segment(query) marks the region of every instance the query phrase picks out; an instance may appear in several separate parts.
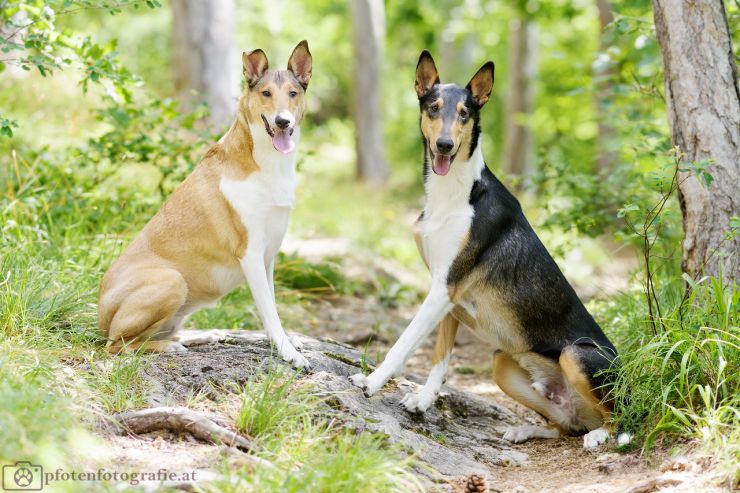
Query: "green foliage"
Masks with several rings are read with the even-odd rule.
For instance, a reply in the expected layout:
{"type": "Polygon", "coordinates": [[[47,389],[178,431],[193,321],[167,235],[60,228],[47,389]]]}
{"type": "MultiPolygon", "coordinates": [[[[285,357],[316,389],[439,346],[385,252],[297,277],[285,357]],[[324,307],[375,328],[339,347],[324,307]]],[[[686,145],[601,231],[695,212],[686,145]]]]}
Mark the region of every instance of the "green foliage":
{"type": "Polygon", "coordinates": [[[85,376],[96,402],[103,411],[109,414],[126,411],[131,409],[147,407],[150,387],[143,378],[143,373],[149,363],[149,358],[140,351],[111,356],[105,355],[99,359],[93,354],[87,361],[91,369],[85,376]]]}
{"type": "Polygon", "coordinates": [[[266,372],[259,372],[247,381],[239,391],[241,400],[241,407],[235,419],[236,426],[243,432],[249,435],[266,439],[282,440],[287,436],[297,432],[299,428],[303,428],[310,425],[312,409],[318,406],[318,402],[307,387],[298,385],[296,381],[300,372],[291,375],[271,365],[266,372]]]}
{"type": "Polygon", "coordinates": [[[294,254],[290,255],[280,252],[276,261],[275,282],[285,289],[304,294],[313,294],[349,293],[350,283],[341,273],[338,265],[326,262],[322,263],[312,263],[294,254]]]}
{"type": "Polygon", "coordinates": [[[13,120],[10,120],[6,118],[0,118],[0,135],[8,137],[13,137],[13,129],[18,127],[17,121],[13,120]]]}
{"type": "Polygon", "coordinates": [[[53,444],[57,442],[65,442],[71,429],[76,425],[74,413],[69,412],[71,405],[67,400],[56,392],[50,367],[44,362],[33,362],[32,355],[26,355],[22,359],[27,364],[22,367],[15,363],[21,357],[12,354],[18,349],[11,350],[5,343],[0,350],[0,458],[5,464],[24,458],[36,458],[41,455],[45,444],[53,444]]]}
{"type": "Polygon", "coordinates": [[[352,430],[338,426],[338,422],[323,414],[327,404],[310,387],[297,381],[298,372],[291,374],[270,365],[266,371],[257,373],[238,390],[242,403],[235,421],[240,430],[253,436],[259,449],[257,456],[268,461],[272,465],[262,464],[253,471],[225,469],[226,480],[205,487],[206,491],[271,491],[292,492],[315,491],[330,493],[413,492],[423,490],[412,470],[413,458],[401,458],[399,449],[387,443],[382,435],[366,432],[358,434],[352,430]]]}
{"type": "Polygon", "coordinates": [[[721,452],[728,460],[740,461],[739,434],[740,422],[740,320],[738,313],[740,290],[734,282],[724,285],[721,279],[708,278],[694,284],[689,295],[685,295],[680,281],[664,286],[658,293],[664,312],[657,334],[645,329],[650,322],[644,302],[634,296],[625,295],[610,308],[609,315],[617,333],[622,332],[620,358],[621,366],[616,375],[615,390],[618,420],[622,426],[644,438],[644,449],[650,450],[659,436],[669,435],[699,438],[711,449],[721,452]]]}
{"type": "MultiPolygon", "coordinates": [[[[29,71],[35,68],[43,78],[57,71],[72,68],[80,73],[80,85],[86,93],[90,83],[108,83],[108,93],[111,98],[118,98],[130,103],[132,97],[131,86],[139,80],[124,66],[118,62],[115,40],[103,45],[97,43],[89,36],[78,36],[73,32],[60,26],[59,17],[85,10],[104,10],[113,15],[121,12],[124,7],[143,7],[156,8],[161,6],[161,2],[150,0],[133,0],[120,2],[84,0],[25,0],[21,1],[5,1],[0,9],[0,24],[3,28],[0,37],[0,72],[10,65],[29,71]]],[[[1,135],[12,137],[11,128],[3,123],[1,135]]]]}

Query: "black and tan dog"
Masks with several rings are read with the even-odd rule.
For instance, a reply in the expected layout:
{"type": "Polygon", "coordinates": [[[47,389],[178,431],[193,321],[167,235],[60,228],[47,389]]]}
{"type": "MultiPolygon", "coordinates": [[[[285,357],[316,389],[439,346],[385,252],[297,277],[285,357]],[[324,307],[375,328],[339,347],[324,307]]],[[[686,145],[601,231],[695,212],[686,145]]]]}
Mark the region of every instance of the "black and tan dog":
{"type": "Polygon", "coordinates": [[[424,50],[417,65],[415,87],[420,101],[420,124],[425,147],[424,166],[426,205],[414,228],[417,245],[432,275],[432,286],[419,311],[378,368],[371,375],[356,374],[350,379],[369,395],[377,393],[389,379],[401,373],[409,356],[435,328],[439,327],[433,366],[425,386],[417,393],[407,394],[401,403],[411,412],[423,412],[432,405],[444,380],[458,326],[466,326],[495,349],[493,371],[495,382],[510,396],[545,417],[551,423],[549,427],[523,426],[510,429],[503,438],[518,443],[535,437],[552,438],[565,434],[584,433],[584,447],[593,447],[606,441],[610,435],[605,426],[611,407],[603,402],[605,382],[598,372],[609,368],[617,352],[584,306],[522,213],[519,203],[485,165],[479,143],[481,110],[493,88],[494,64],[487,61],[464,88],[451,84],[441,84],[432,56],[424,50]]]}

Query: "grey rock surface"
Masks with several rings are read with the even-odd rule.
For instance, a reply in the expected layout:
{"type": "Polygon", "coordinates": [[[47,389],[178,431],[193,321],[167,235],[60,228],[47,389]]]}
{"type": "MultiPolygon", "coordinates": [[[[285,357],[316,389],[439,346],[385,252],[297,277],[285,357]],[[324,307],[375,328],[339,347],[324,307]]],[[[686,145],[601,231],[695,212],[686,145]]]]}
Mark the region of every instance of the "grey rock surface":
{"type": "MultiPolygon", "coordinates": [[[[476,473],[495,479],[497,466],[524,463],[528,456],[514,449],[500,438],[506,427],[520,423],[520,419],[508,409],[470,393],[444,386],[435,405],[422,415],[409,413],[399,403],[407,392],[418,390],[419,383],[401,378],[390,382],[378,395],[368,398],[348,381],[348,377],[360,371],[362,355],[357,349],[336,341],[293,334],[303,345],[302,352],[311,364],[311,369],[301,375],[300,379],[312,384],[318,391],[331,396],[333,409],[348,426],[384,433],[393,442],[415,454],[421,463],[420,472],[433,481],[455,478],[476,473]]],[[[207,394],[234,382],[243,383],[260,368],[265,371],[272,365],[288,366],[273,352],[265,333],[239,330],[182,331],[180,341],[189,351],[165,353],[158,356],[147,372],[154,386],[153,404],[162,404],[183,401],[194,392],[207,394]]]]}

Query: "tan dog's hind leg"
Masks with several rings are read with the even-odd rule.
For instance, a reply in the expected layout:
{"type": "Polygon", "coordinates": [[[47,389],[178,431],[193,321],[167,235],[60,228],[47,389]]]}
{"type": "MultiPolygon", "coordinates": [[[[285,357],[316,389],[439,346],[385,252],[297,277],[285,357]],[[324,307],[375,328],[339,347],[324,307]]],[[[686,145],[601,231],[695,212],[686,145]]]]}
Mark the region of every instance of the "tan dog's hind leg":
{"type": "Polygon", "coordinates": [[[459,323],[450,313],[439,323],[433,361],[433,366],[425,384],[418,392],[406,394],[400,403],[410,412],[425,412],[434,402],[447,373],[450,358],[458,328],[459,323]]]}
{"type": "MultiPolygon", "coordinates": [[[[177,313],[185,302],[187,294],[187,285],[180,273],[172,269],[163,269],[153,274],[150,270],[130,289],[123,293],[106,332],[102,326],[100,331],[108,336],[108,348],[110,352],[118,352],[122,350],[136,350],[141,348],[150,351],[160,351],[170,349],[172,344],[169,340],[177,329],[180,322],[172,323],[177,313]]],[[[107,303],[115,302],[109,299],[107,303]]]]}
{"type": "Polygon", "coordinates": [[[525,370],[508,354],[498,351],[494,356],[493,365],[493,378],[497,385],[510,397],[527,407],[537,412],[554,424],[547,427],[528,425],[511,428],[504,435],[503,439],[516,443],[520,443],[532,438],[558,438],[564,430],[557,424],[563,419],[558,415],[562,413],[554,403],[536,391],[532,386],[532,380],[530,374],[525,370]]]}

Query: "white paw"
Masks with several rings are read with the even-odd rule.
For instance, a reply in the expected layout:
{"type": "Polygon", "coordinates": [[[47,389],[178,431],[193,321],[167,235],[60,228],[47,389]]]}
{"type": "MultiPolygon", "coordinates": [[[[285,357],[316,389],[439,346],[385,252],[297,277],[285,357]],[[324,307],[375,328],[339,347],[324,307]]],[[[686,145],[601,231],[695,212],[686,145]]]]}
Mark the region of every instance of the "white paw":
{"type": "Polygon", "coordinates": [[[530,425],[524,425],[522,426],[512,427],[507,430],[503,436],[503,439],[515,443],[522,443],[532,438],[556,438],[560,436],[560,432],[553,428],[545,428],[540,426],[530,425]]]}
{"type": "Polygon", "coordinates": [[[299,336],[295,335],[288,336],[291,343],[296,350],[300,350],[304,348],[303,343],[299,336]]]}
{"type": "Polygon", "coordinates": [[[620,446],[624,446],[630,444],[632,441],[633,436],[628,433],[624,432],[620,434],[619,434],[617,438],[617,445],[620,446]]]}
{"type": "Polygon", "coordinates": [[[171,341],[170,341],[167,346],[165,351],[168,352],[187,352],[188,350],[184,345],[179,342],[171,341]]]}
{"type": "Polygon", "coordinates": [[[599,446],[607,442],[610,438],[609,433],[606,429],[602,428],[598,428],[589,432],[583,436],[583,448],[594,448],[599,446]]]}
{"type": "Polygon", "coordinates": [[[373,378],[373,374],[366,376],[362,373],[358,373],[349,377],[351,382],[356,386],[363,389],[365,395],[369,397],[377,393],[383,386],[384,382],[379,383],[373,378]]]}
{"type": "Polygon", "coordinates": [[[357,373],[349,377],[350,382],[355,386],[363,390],[364,391],[367,387],[367,376],[362,373],[357,373]]]}
{"type": "Polygon", "coordinates": [[[414,413],[423,413],[429,409],[435,400],[433,395],[422,390],[421,392],[415,393],[410,392],[405,395],[399,403],[408,411],[414,413]]]}
{"type": "Polygon", "coordinates": [[[296,350],[292,348],[291,349],[281,352],[281,356],[285,361],[289,363],[294,367],[298,369],[310,370],[310,364],[306,358],[300,353],[296,350]]]}

